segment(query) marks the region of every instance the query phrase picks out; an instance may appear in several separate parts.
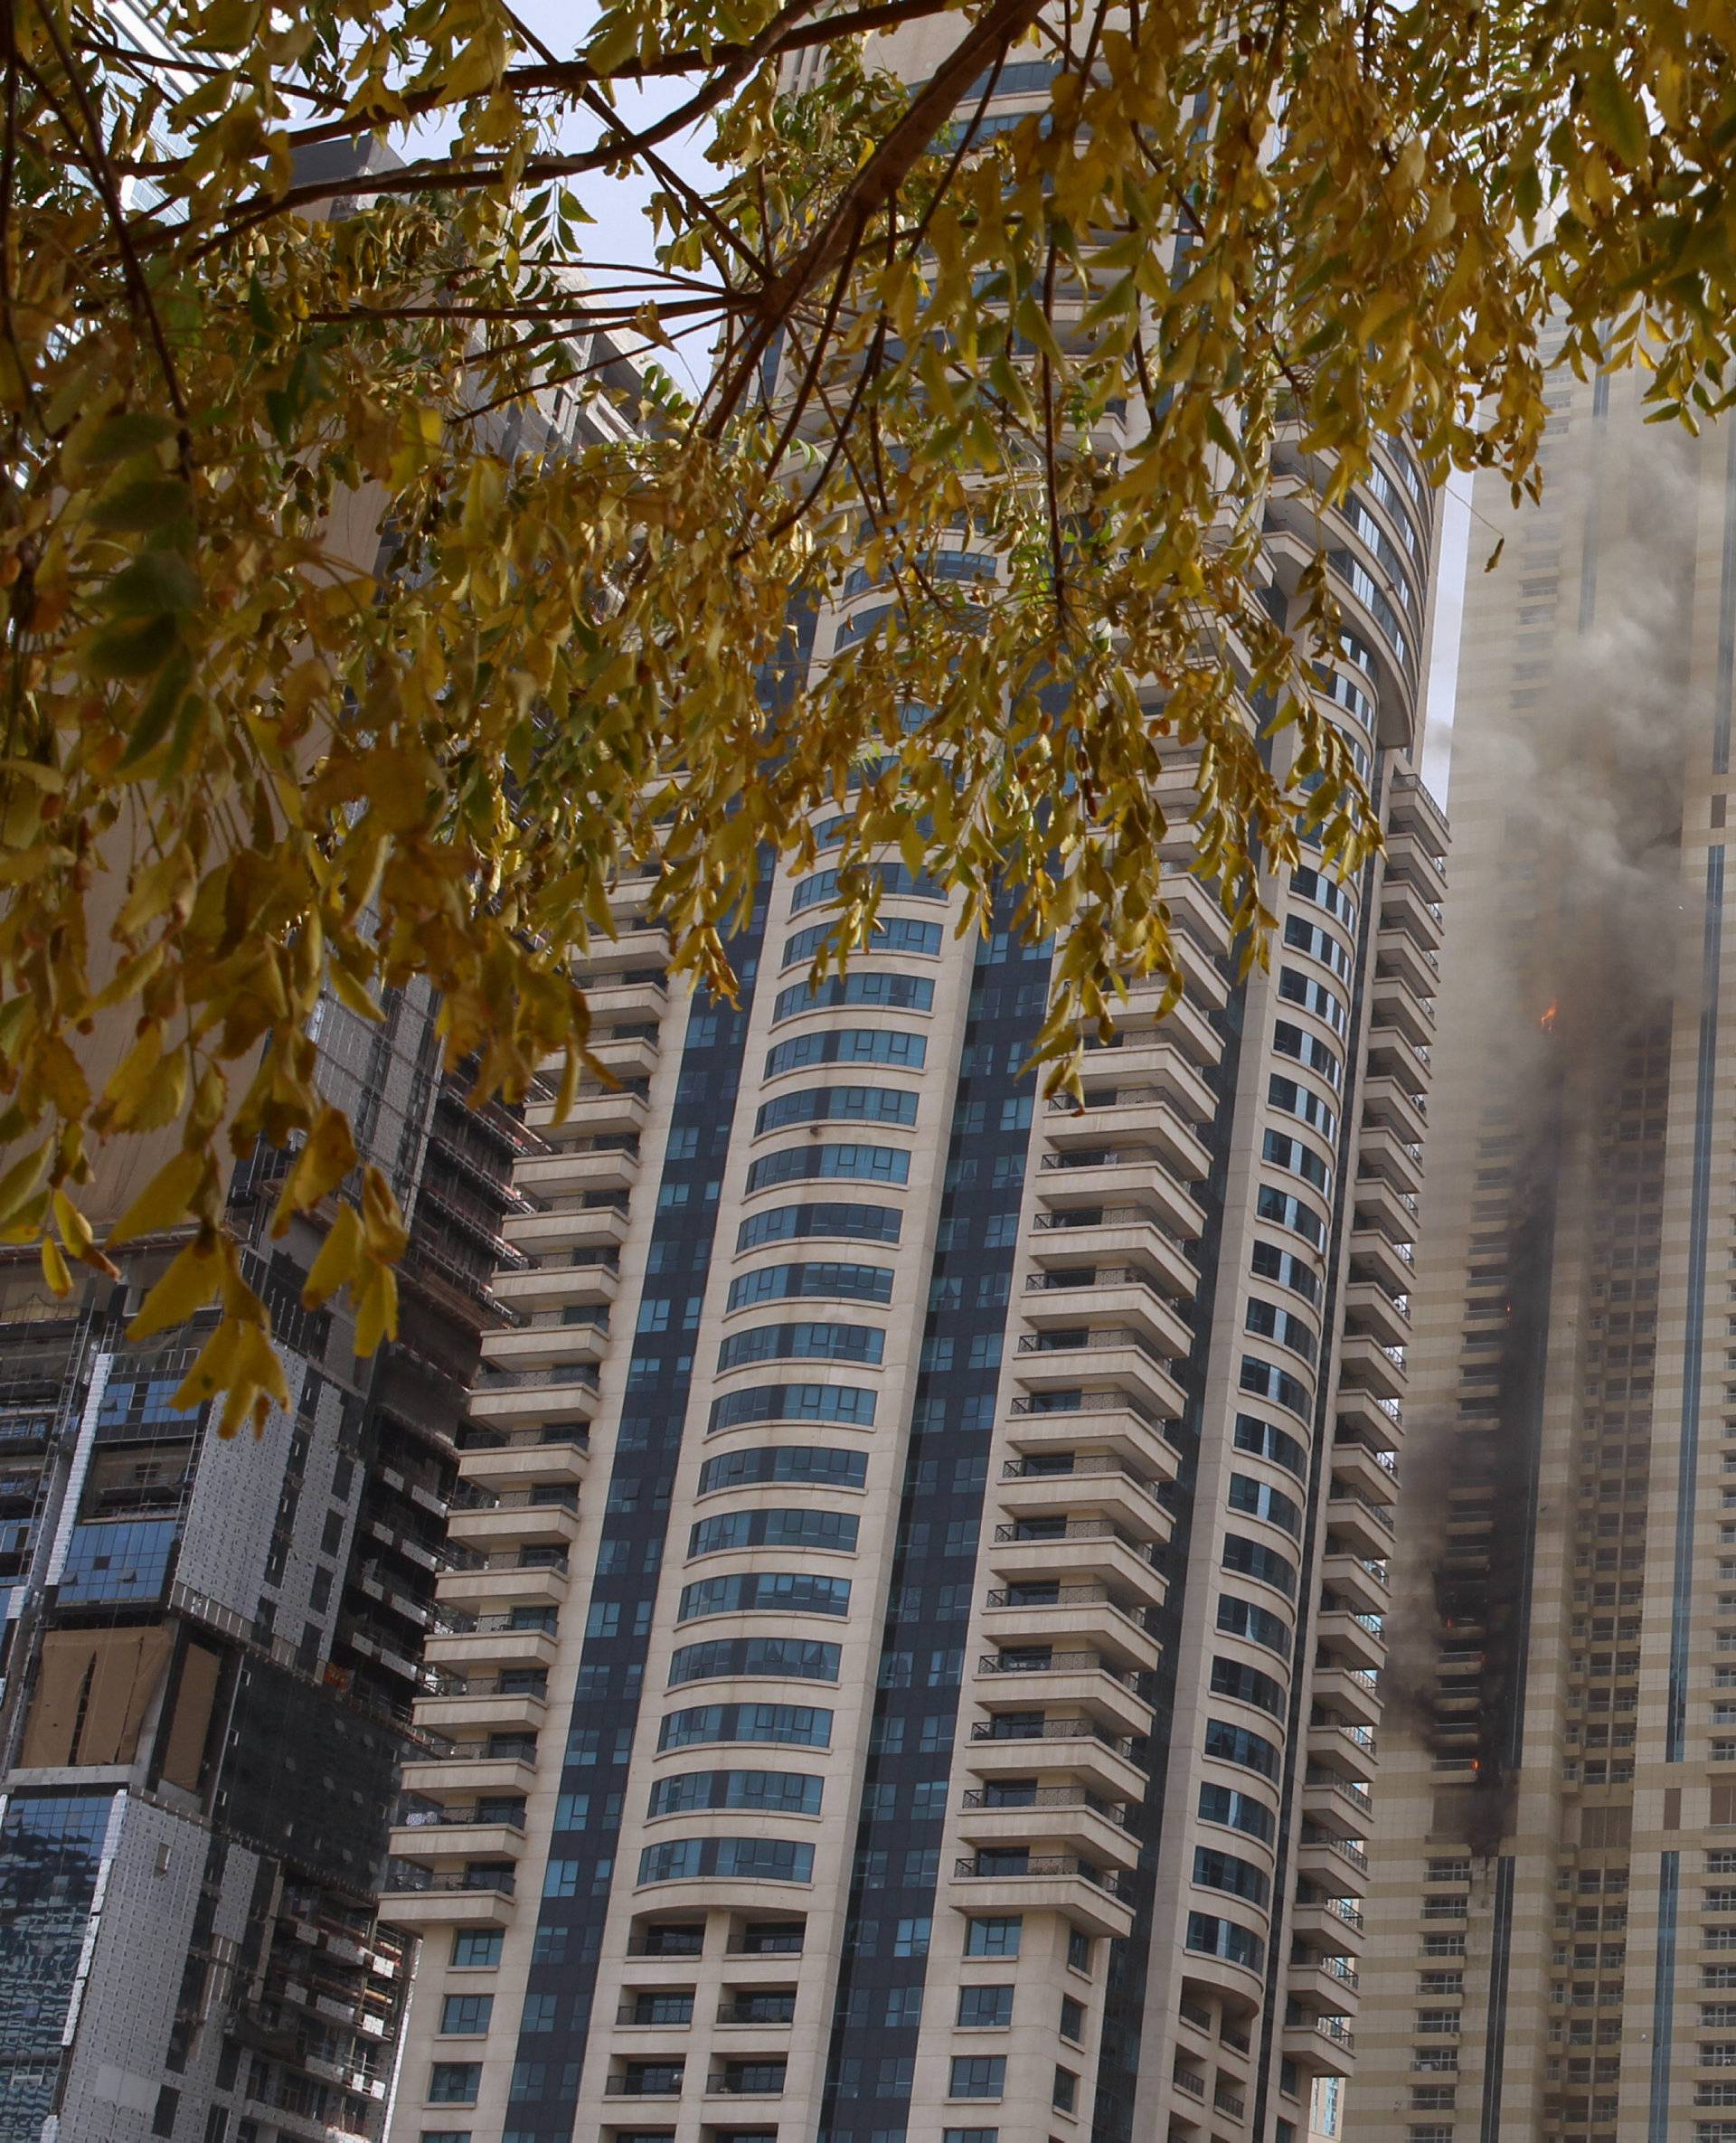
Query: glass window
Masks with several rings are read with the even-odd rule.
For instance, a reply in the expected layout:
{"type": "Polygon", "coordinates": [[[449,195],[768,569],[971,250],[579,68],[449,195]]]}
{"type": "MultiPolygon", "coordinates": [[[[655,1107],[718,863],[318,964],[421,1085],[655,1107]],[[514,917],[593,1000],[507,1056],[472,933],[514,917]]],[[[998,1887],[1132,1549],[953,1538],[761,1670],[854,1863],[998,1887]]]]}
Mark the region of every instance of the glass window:
{"type": "Polygon", "coordinates": [[[1011,1983],[962,1987],[959,1991],[957,2024],[964,2028],[997,2028],[1008,2026],[1012,2024],[1014,1989],[1011,1983]]]}
{"type": "Polygon", "coordinates": [[[432,2064],[428,2096],[429,2101],[437,2103],[474,2103],[479,2093],[482,2065],[478,2063],[441,2063],[432,2064]]]}
{"type": "Polygon", "coordinates": [[[1022,1937],[1022,1916],[992,1918],[971,1918],[967,1921],[966,1956],[990,1956],[1015,1958],[1019,1955],[1022,1937]]]}
{"type": "Polygon", "coordinates": [[[441,2035],[484,2036],[489,2029],[494,1999],[492,1994],[448,1994],[444,1999],[439,2030],[441,2035]]]}
{"type": "Polygon", "coordinates": [[[500,1963],[504,1940],[504,1930],[486,1928],[461,1928],[454,1931],[450,1961],[454,1967],[493,1968],[500,1963]]]}
{"type": "Polygon", "coordinates": [[[971,2099],[999,2099],[1004,2092],[1005,2061],[1004,2056],[956,2056],[951,2061],[949,2081],[949,2097],[971,2099]]]}

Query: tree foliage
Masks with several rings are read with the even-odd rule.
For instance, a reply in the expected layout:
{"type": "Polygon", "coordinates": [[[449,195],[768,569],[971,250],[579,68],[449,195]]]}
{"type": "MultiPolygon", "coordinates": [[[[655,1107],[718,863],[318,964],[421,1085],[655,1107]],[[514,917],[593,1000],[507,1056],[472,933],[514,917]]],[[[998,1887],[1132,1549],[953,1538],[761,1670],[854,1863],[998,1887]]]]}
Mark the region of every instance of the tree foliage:
{"type": "Polygon", "coordinates": [[[448,1063],[477,1058],[479,1090],[520,1099],[539,1062],[587,1061],[574,961],[609,924],[610,883],[650,864],[678,969],[728,992],[724,941],[767,847],[806,861],[822,813],[845,896],[839,949],[867,924],[879,853],[962,890],[967,923],[1003,883],[1031,934],[1061,933],[1051,1077],[1130,975],[1180,981],[1156,862],[1178,771],[1195,803],[1195,864],[1257,945],[1261,871],[1293,859],[1305,822],[1348,864],[1377,836],[1355,769],[1309,686],[1335,614],[1317,560],[1282,627],[1263,601],[1262,516],[1276,442],[1296,441],[1327,506],[1366,473],[1376,439],[1402,433],[1430,477],[1490,465],[1534,486],[1550,317],[1571,366],[1646,363],[1660,417],[1715,412],[1729,395],[1736,16],[1721,0],[616,0],[576,52],[547,50],[495,0],[159,0],[166,46],[143,52],[90,0],[12,0],[1,30],[0,398],[9,435],[0,545],[7,620],[0,917],[0,1229],[64,1289],[70,1260],[106,1261],[79,1201],[97,1142],[181,1126],[181,1145],[108,1239],[198,1223],[141,1317],[148,1329],[220,1297],[226,1313],[184,1396],[227,1392],[226,1428],[278,1389],[265,1322],[222,1229],[225,1145],[295,1144],[278,1223],[352,1185],[310,1290],[354,1289],[363,1345],[391,1329],[401,1219],[318,1089],[308,1020],[323,987],[361,1013],[418,974],[439,989],[448,1063]],[[648,374],[652,420],[556,452],[512,448],[502,420],[533,397],[610,400],[602,335],[683,342],[709,370],[703,392],[648,374]],[[587,261],[585,203],[629,166],[654,175],[664,241],[655,272],[587,261]],[[863,584],[882,591],[863,628],[811,672],[790,657],[789,626],[863,584]],[[710,130],[714,180],[684,182],[662,152],[689,125],[710,130]],[[678,80],[675,109],[650,126],[620,116],[625,85],[678,80]],[[402,161],[330,176],[332,146],[371,135],[402,161]],[[1299,749],[1274,775],[1249,710],[1297,729],[1299,749]],[[126,1051],[95,1075],[88,1038],[104,1018],[125,1022],[126,1051]],[[1012,79],[1041,83],[1010,126],[996,93],[1012,79]]]}

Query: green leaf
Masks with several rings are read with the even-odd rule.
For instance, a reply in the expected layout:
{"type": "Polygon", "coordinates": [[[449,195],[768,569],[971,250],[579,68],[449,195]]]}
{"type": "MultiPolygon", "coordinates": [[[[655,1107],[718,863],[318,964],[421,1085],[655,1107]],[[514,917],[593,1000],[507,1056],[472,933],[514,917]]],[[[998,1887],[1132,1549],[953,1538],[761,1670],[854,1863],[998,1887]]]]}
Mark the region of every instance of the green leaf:
{"type": "Polygon", "coordinates": [[[1592,54],[1583,77],[1585,104],[1597,139],[1630,168],[1637,168],[1648,161],[1649,136],[1643,108],[1622,80],[1617,63],[1617,43],[1613,40],[1592,54]]]}

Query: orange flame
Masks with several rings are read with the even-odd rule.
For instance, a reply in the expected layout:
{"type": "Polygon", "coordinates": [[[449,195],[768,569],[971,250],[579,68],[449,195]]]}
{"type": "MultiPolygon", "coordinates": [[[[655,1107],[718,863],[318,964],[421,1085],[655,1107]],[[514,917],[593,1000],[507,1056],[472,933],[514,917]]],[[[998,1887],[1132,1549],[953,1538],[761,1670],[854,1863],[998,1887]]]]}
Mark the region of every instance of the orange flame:
{"type": "Polygon", "coordinates": [[[1541,1015],[1539,1024],[1545,1031],[1552,1031],[1555,1025],[1559,1009],[1557,1001],[1552,1000],[1541,1015]]]}

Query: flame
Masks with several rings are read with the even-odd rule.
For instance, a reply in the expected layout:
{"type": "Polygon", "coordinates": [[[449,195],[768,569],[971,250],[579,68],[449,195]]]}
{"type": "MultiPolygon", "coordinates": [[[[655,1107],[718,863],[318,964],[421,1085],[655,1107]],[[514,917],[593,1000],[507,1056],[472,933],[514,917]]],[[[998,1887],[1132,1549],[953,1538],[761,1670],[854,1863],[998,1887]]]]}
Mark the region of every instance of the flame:
{"type": "Polygon", "coordinates": [[[1541,1015],[1539,1024],[1545,1031],[1552,1031],[1556,1023],[1559,1006],[1557,1000],[1552,1000],[1541,1015]]]}

